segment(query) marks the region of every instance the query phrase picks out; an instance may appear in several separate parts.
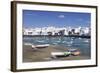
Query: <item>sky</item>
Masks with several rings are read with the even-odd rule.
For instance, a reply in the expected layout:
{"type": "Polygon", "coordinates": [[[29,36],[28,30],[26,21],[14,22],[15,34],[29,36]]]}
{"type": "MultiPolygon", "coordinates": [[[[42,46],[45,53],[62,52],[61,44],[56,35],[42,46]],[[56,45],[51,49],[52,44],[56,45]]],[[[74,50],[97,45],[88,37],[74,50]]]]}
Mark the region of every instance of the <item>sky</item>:
{"type": "Polygon", "coordinates": [[[32,28],[39,27],[46,27],[50,26],[59,27],[80,27],[78,26],[85,27],[90,27],[91,21],[91,14],[89,13],[84,13],[80,12],[82,13],[76,12],[60,12],[56,11],[58,12],[52,11],[43,11],[29,10],[23,10],[23,24],[24,28],[31,27],[31,28],[34,27],[32,28]]]}

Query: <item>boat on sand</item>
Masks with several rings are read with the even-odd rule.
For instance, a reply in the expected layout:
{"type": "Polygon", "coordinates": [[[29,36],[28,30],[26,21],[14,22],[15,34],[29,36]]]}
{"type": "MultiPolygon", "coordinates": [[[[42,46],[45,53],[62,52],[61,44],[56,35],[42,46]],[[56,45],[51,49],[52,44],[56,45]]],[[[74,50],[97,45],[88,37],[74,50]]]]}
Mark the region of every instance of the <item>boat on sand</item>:
{"type": "Polygon", "coordinates": [[[32,45],[32,49],[36,49],[45,48],[51,46],[48,44],[43,44],[41,45],[32,45]]]}
{"type": "Polygon", "coordinates": [[[66,57],[70,55],[72,53],[67,51],[65,52],[51,52],[52,59],[53,58],[62,57],[66,57]]]}
{"type": "Polygon", "coordinates": [[[51,52],[51,57],[54,58],[62,57],[75,56],[79,56],[80,55],[80,51],[77,49],[69,49],[65,52],[51,52]]]}
{"type": "Polygon", "coordinates": [[[76,56],[80,55],[82,53],[77,49],[68,49],[69,52],[71,52],[71,55],[76,56]]]}

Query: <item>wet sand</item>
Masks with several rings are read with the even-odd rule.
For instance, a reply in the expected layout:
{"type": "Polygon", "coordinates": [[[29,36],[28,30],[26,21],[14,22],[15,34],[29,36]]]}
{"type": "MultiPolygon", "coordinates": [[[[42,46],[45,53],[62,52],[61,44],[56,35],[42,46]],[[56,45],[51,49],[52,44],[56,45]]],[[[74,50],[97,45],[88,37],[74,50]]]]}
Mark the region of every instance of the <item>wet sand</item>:
{"type": "Polygon", "coordinates": [[[41,48],[36,50],[32,49],[32,47],[28,45],[23,45],[23,62],[38,62],[49,61],[58,60],[56,61],[63,60],[81,60],[90,59],[90,57],[81,55],[77,56],[72,56],[72,55],[67,57],[63,57],[57,58],[55,59],[51,58],[51,52],[63,52],[67,51],[68,48],[58,46],[54,46],[52,45],[48,47],[44,48],[41,48]]]}

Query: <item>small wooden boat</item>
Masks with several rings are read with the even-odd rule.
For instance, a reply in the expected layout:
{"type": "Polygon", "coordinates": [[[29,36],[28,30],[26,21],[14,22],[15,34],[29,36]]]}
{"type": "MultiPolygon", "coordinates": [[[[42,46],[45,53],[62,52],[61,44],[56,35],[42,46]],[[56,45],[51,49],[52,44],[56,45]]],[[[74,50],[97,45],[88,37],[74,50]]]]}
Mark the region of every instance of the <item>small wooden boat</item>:
{"type": "Polygon", "coordinates": [[[34,49],[45,48],[51,45],[47,44],[44,44],[42,45],[32,45],[33,50],[34,49]]]}
{"type": "Polygon", "coordinates": [[[71,52],[71,55],[76,56],[80,55],[80,51],[77,49],[68,49],[69,52],[71,52]]]}
{"type": "Polygon", "coordinates": [[[53,58],[62,57],[66,57],[70,55],[72,53],[70,52],[66,51],[68,52],[51,52],[51,54],[53,58]]]}
{"type": "Polygon", "coordinates": [[[75,51],[77,52],[71,52],[71,55],[76,56],[80,55],[80,51],[75,51]]]}

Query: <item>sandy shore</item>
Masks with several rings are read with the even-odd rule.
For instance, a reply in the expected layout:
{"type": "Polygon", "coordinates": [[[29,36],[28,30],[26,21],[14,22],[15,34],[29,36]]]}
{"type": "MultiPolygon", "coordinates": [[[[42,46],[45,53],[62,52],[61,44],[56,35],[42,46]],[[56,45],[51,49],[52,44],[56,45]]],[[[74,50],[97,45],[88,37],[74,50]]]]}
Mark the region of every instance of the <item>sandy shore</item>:
{"type": "Polygon", "coordinates": [[[63,60],[79,60],[90,59],[90,57],[81,55],[77,56],[73,56],[63,57],[55,59],[52,59],[51,56],[51,52],[63,52],[67,51],[68,48],[57,46],[50,46],[46,48],[42,48],[37,50],[32,49],[32,47],[27,45],[23,45],[23,62],[38,62],[47,61],[58,60],[56,61],[63,60]]]}

